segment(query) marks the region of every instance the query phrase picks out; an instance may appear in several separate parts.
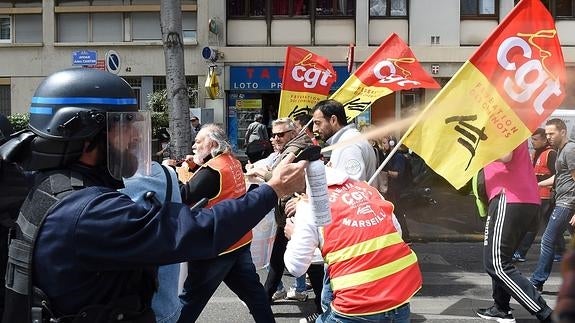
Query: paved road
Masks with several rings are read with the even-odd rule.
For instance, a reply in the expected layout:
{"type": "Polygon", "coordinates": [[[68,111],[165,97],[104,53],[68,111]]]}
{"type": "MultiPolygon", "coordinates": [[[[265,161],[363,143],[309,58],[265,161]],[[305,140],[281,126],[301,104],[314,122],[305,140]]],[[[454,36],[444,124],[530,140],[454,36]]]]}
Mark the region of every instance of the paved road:
{"type": "MultiPolygon", "coordinates": [[[[482,242],[433,242],[429,243],[415,242],[412,246],[419,258],[424,277],[424,286],[412,301],[412,322],[481,322],[474,314],[474,309],[491,306],[491,279],[482,271],[482,242]]],[[[220,286],[217,292],[199,318],[198,322],[253,322],[248,310],[237,297],[224,286],[220,286]]],[[[277,322],[297,322],[305,314],[311,313],[314,308],[311,293],[308,302],[284,301],[278,302],[272,306],[277,322]]],[[[552,276],[545,286],[544,297],[550,306],[554,307],[560,283],[559,267],[556,263],[552,276]]],[[[528,256],[528,261],[518,265],[525,275],[529,276],[535,265],[536,255],[539,245],[534,245],[528,256]]],[[[538,322],[532,316],[513,300],[512,305],[517,322],[538,322]]],[[[285,275],[284,283],[293,284],[293,277],[285,275]]],[[[266,271],[260,271],[260,276],[263,280],[266,276],[266,271]]]]}

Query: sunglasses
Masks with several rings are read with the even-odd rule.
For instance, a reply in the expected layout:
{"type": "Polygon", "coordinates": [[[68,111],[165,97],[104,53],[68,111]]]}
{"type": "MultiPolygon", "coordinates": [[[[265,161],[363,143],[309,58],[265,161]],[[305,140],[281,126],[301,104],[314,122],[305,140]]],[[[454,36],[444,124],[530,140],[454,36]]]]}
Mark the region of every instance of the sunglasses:
{"type": "Polygon", "coordinates": [[[282,138],[284,137],[286,133],[293,131],[294,130],[287,130],[287,131],[276,133],[272,133],[272,136],[270,137],[274,138],[275,137],[282,138]]]}

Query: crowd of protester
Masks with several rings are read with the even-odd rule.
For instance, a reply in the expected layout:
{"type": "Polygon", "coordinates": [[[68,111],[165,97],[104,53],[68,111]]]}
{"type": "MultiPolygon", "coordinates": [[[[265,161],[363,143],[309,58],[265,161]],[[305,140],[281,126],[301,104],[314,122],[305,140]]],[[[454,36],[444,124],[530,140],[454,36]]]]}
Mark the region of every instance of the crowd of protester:
{"type": "MultiPolygon", "coordinates": [[[[330,224],[318,227],[308,195],[315,179],[303,180],[307,161],[292,162],[299,156],[361,136],[357,125],[348,122],[343,104],[330,99],[318,102],[310,113],[272,120],[270,137],[260,114],[248,128],[244,141],[253,147],[244,166],[234,153],[223,128],[216,124],[200,124],[197,116],[191,119],[194,137],[192,150],[181,166],[171,155],[169,134],[163,133],[161,149],[155,154],[164,161],[151,164],[131,150],[135,144],[146,144],[138,132],[148,126],[145,115],[138,113],[135,97],[129,85],[119,77],[98,71],[76,69],[61,71],[47,78],[37,89],[35,97],[49,97],[57,113],[47,116],[34,106],[29,129],[13,137],[4,117],[0,121],[2,180],[15,188],[2,198],[2,242],[8,242],[8,230],[12,230],[10,245],[0,243],[2,268],[7,268],[6,298],[0,298],[5,321],[73,320],[86,317],[97,323],[125,316],[134,322],[195,322],[220,284],[225,283],[247,307],[256,322],[274,322],[272,306],[283,299],[307,301],[310,288],[314,292],[315,312],[302,314],[301,322],[410,321],[410,300],[423,285],[416,254],[411,249],[405,209],[401,202],[401,192],[412,184],[408,147],[402,146],[393,155],[392,148],[400,144],[393,135],[351,141],[321,157],[325,166],[330,224]],[[274,212],[276,229],[265,280],[261,282],[251,257],[252,228],[269,212],[274,212]],[[294,287],[283,286],[282,277],[286,268],[297,279],[294,287]],[[389,161],[373,183],[366,183],[389,155],[389,161]],[[101,97],[96,105],[83,98],[101,97]],[[65,88],[62,79],[73,84],[65,88]],[[110,239],[100,239],[103,231],[110,239]]],[[[506,322],[515,322],[509,302],[512,297],[542,322],[573,318],[573,289],[562,285],[555,315],[540,294],[557,254],[561,254],[563,232],[575,226],[575,145],[567,139],[565,124],[559,119],[552,119],[530,139],[535,153],[530,157],[527,142],[482,169],[476,190],[479,206],[485,207],[486,220],[484,266],[493,283],[493,306],[476,311],[481,318],[506,322]],[[544,228],[538,264],[529,280],[513,264],[523,260],[540,226],[544,228]]],[[[572,266],[565,265],[566,284],[574,284],[572,266]]],[[[573,252],[570,248],[564,258],[572,262],[573,252]]]]}

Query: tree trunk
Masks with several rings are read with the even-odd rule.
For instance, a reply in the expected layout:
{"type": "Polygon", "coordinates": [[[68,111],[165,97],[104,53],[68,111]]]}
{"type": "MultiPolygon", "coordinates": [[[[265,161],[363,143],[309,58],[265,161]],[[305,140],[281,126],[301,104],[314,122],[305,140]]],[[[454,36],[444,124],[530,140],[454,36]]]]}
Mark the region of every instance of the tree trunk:
{"type": "Polygon", "coordinates": [[[182,30],[182,23],[181,0],[161,0],[161,27],[166,70],[166,79],[169,119],[169,128],[174,154],[171,158],[182,159],[187,154],[191,154],[191,139],[193,130],[190,123],[189,102],[184,67],[184,60],[182,30]]]}

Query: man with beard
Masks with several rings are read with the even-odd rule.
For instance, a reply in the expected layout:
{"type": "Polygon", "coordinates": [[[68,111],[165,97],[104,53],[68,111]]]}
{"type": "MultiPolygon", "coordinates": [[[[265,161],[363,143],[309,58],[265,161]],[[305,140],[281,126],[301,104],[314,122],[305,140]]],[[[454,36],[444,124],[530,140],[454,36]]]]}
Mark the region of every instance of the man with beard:
{"type": "MultiPolygon", "coordinates": [[[[188,262],[188,273],[180,299],[184,305],[178,322],[195,322],[205,306],[222,281],[248,306],[255,322],[274,322],[273,313],[252,260],[250,249],[250,243],[253,238],[250,231],[214,259],[195,260],[188,262]]],[[[233,155],[226,134],[222,128],[214,124],[205,124],[197,134],[195,139],[193,160],[194,164],[200,166],[194,173],[187,183],[181,185],[181,192],[183,203],[193,205],[203,198],[209,199],[207,208],[224,199],[237,198],[245,194],[246,190],[241,163],[233,155]]],[[[242,216],[238,215],[237,222],[243,221],[242,216]]]]}
{"type": "Polygon", "coordinates": [[[550,143],[558,152],[558,156],[556,162],[556,172],[553,176],[543,181],[538,183],[540,187],[550,185],[554,185],[555,197],[555,205],[551,214],[545,230],[541,239],[541,247],[539,259],[536,268],[531,277],[531,281],[536,288],[541,291],[552,270],[555,244],[558,240],[568,228],[572,234],[575,223],[575,142],[568,139],[566,126],[563,120],[556,118],[547,121],[545,128],[546,136],[550,143]]]}
{"type": "MultiPolygon", "coordinates": [[[[348,124],[343,105],[335,100],[328,99],[318,102],[313,109],[313,114],[314,132],[317,132],[323,141],[330,145],[345,141],[349,139],[360,135],[359,131],[355,128],[355,124],[348,124]]],[[[375,153],[367,140],[362,139],[344,147],[338,148],[333,150],[329,162],[331,167],[344,171],[352,179],[367,181],[374,173],[377,168],[377,161],[375,153]]]]}
{"type": "Polygon", "coordinates": [[[122,186],[122,177],[141,176],[145,180],[151,158],[149,141],[150,125],[149,113],[138,111],[137,100],[129,84],[115,74],[91,69],[69,69],[51,74],[37,88],[31,103],[29,129],[12,138],[0,148],[0,156],[7,161],[21,163],[26,169],[37,170],[39,179],[20,209],[16,231],[12,236],[7,270],[5,322],[55,321],[96,322],[126,321],[131,322],[156,322],[150,304],[155,287],[155,271],[157,265],[200,259],[214,258],[254,227],[277,202],[277,198],[302,189],[305,185],[303,171],[306,163],[289,164],[287,160],[267,183],[249,191],[240,199],[222,201],[209,209],[191,210],[187,205],[168,202],[162,205],[151,191],[144,196],[153,206],[148,209],[116,190],[122,186]]]}

